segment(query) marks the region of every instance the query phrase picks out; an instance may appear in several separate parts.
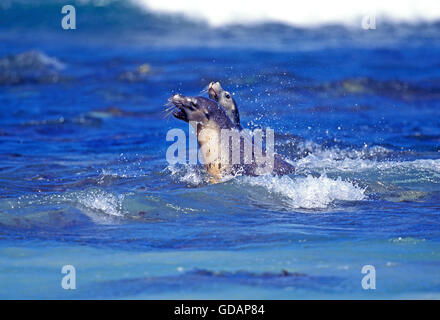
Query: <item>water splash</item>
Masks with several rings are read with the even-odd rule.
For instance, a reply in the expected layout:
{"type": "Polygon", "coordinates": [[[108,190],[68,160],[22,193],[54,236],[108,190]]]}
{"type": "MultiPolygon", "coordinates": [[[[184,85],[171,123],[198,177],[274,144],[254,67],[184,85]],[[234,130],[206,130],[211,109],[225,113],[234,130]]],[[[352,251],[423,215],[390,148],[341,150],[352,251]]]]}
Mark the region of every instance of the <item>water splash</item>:
{"type": "Polygon", "coordinates": [[[84,191],[76,191],[59,194],[46,195],[42,196],[37,195],[21,196],[15,201],[9,201],[10,209],[24,209],[30,207],[53,205],[71,205],[78,208],[85,214],[95,220],[99,220],[99,216],[103,217],[107,216],[120,217],[124,217],[123,201],[125,197],[124,193],[118,195],[99,188],[94,188],[84,191]]]}
{"type": "Polygon", "coordinates": [[[258,177],[245,177],[242,183],[252,186],[257,186],[265,188],[269,193],[276,194],[280,196],[288,207],[296,209],[325,209],[332,203],[336,201],[358,201],[366,199],[365,190],[349,181],[344,181],[340,178],[336,179],[331,179],[325,176],[316,177],[310,176],[298,178],[292,178],[288,176],[277,177],[275,176],[262,176],[258,177]]]}
{"type": "Polygon", "coordinates": [[[203,167],[186,164],[184,165],[178,165],[170,166],[165,169],[169,171],[172,178],[181,183],[185,183],[189,185],[194,187],[202,185],[209,183],[209,176],[203,167]]]}
{"type": "Polygon", "coordinates": [[[77,196],[77,202],[88,210],[98,211],[108,215],[122,217],[123,213],[122,201],[124,200],[124,195],[119,195],[117,196],[99,189],[95,189],[88,192],[82,193],[77,196]]]}

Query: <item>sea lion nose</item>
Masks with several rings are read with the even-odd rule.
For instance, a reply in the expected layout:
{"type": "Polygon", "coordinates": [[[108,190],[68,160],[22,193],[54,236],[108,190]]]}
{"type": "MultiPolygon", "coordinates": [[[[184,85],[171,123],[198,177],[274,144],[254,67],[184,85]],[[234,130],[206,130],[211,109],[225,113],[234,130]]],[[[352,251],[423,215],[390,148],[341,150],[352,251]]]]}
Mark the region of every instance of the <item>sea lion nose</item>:
{"type": "Polygon", "coordinates": [[[221,92],[222,90],[222,88],[220,82],[216,81],[218,82],[213,82],[211,88],[212,89],[217,93],[221,92]]]}
{"type": "Polygon", "coordinates": [[[179,94],[175,94],[174,96],[173,94],[172,100],[174,103],[181,102],[182,102],[183,98],[183,96],[179,94]]]}

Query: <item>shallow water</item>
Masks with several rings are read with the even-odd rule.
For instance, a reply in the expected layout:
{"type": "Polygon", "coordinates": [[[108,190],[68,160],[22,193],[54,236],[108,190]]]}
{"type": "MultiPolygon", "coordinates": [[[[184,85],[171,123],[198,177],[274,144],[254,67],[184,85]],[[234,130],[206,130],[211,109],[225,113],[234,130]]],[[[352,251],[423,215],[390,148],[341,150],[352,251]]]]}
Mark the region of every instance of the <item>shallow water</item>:
{"type": "Polygon", "coordinates": [[[57,1],[35,7],[31,16],[24,5],[15,4],[1,11],[1,17],[26,16],[29,20],[0,19],[0,38],[0,298],[279,298],[440,298],[440,56],[440,24],[399,25],[383,24],[369,31],[334,26],[303,29],[274,24],[212,28],[182,19],[144,13],[120,2],[117,7],[80,6],[87,17],[99,16],[96,21],[78,17],[79,30],[63,31],[51,17],[60,15],[57,1]],[[222,184],[210,185],[201,166],[169,166],[166,161],[166,133],[173,128],[189,129],[184,123],[164,114],[167,98],[177,92],[196,96],[214,79],[235,95],[245,128],[271,127],[276,131],[276,150],[298,168],[297,174],[283,177],[235,177],[222,184]],[[68,264],[76,267],[77,290],[61,289],[61,267],[68,264]],[[362,266],[373,265],[376,269],[376,290],[362,290],[362,266]],[[98,23],[100,19],[111,22],[104,27],[98,23]]]}

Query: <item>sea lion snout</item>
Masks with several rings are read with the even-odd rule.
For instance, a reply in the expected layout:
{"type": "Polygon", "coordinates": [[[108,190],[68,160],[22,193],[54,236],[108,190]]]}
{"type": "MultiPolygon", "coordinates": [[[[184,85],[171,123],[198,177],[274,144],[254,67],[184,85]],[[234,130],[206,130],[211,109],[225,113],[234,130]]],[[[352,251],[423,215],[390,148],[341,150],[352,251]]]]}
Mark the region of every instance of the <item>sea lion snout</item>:
{"type": "Polygon", "coordinates": [[[219,99],[219,93],[223,90],[219,82],[210,82],[208,89],[208,91],[210,98],[216,101],[220,100],[219,99]]]}
{"type": "Polygon", "coordinates": [[[188,114],[186,110],[185,105],[187,102],[187,100],[185,96],[179,94],[175,94],[170,99],[176,108],[176,109],[173,113],[174,117],[181,120],[188,122],[188,114]]]}
{"type": "Polygon", "coordinates": [[[187,103],[187,97],[184,96],[180,94],[175,94],[171,99],[172,103],[177,106],[179,106],[177,105],[183,106],[186,101],[187,103]]]}
{"type": "Polygon", "coordinates": [[[210,117],[208,113],[209,101],[214,104],[216,103],[206,98],[200,97],[192,97],[176,94],[169,99],[173,103],[176,108],[173,114],[176,118],[187,122],[191,122],[191,121],[203,123],[209,120],[210,117]]]}

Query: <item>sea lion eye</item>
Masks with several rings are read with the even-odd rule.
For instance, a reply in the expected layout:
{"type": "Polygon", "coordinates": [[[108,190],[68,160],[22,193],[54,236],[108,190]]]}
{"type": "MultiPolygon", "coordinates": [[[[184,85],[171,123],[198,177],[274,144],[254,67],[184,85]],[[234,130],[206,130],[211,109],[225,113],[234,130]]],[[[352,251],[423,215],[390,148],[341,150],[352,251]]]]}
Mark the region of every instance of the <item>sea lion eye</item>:
{"type": "Polygon", "coordinates": [[[230,99],[230,94],[229,93],[225,93],[225,97],[228,99],[230,99]]]}

